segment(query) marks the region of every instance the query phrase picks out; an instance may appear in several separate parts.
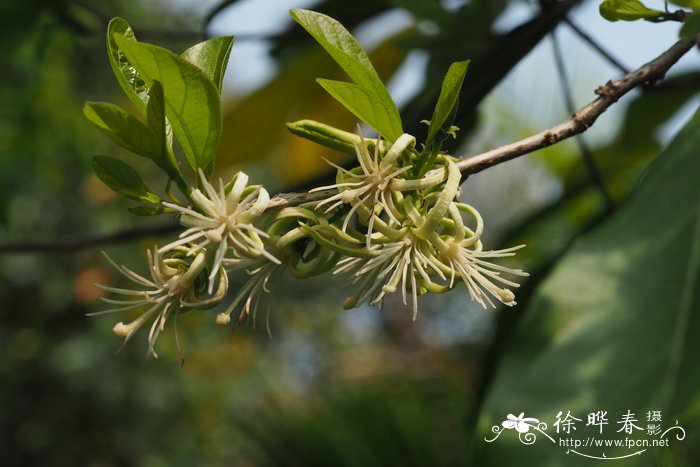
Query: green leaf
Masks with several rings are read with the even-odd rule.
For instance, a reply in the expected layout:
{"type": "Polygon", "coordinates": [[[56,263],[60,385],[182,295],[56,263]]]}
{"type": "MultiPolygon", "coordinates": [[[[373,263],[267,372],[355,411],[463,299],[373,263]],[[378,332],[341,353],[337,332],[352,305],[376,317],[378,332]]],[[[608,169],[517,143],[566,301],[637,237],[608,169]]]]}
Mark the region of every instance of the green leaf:
{"type": "Polygon", "coordinates": [[[217,87],[219,93],[221,93],[223,78],[227,65],[234,40],[234,36],[224,36],[202,42],[186,50],[182,55],[184,59],[198,67],[217,87]]]}
{"type": "Polygon", "coordinates": [[[114,34],[122,36],[127,39],[135,42],[136,38],[130,26],[126,20],[117,17],[112,19],[108,25],[106,43],[110,64],[117,80],[125,93],[134,104],[140,112],[145,113],[145,104],[147,100],[148,87],[137,71],[131,64],[114,40],[114,34]]]}
{"type": "Polygon", "coordinates": [[[157,139],[160,153],[160,158],[154,162],[166,172],[172,180],[181,180],[181,176],[178,165],[172,150],[172,128],[166,117],[165,110],[165,103],[162,85],[159,81],[153,81],[149,91],[146,113],[148,125],[157,139]]]}
{"type": "Polygon", "coordinates": [[[160,199],[132,167],[120,160],[112,157],[104,156],[94,156],[92,159],[92,164],[95,174],[109,187],[117,193],[128,198],[138,201],[157,204],[161,201],[160,199]]]}
{"type": "Polygon", "coordinates": [[[339,102],[349,110],[361,120],[369,125],[388,140],[387,134],[380,129],[387,124],[386,114],[379,112],[375,105],[371,95],[358,85],[351,83],[339,81],[322,79],[317,79],[318,83],[339,102]]]}
{"type": "Polygon", "coordinates": [[[157,137],[160,153],[165,155],[168,151],[168,125],[165,113],[165,103],[162,85],[157,81],[154,80],[149,91],[146,112],[146,117],[148,126],[157,137]]]}
{"type": "MultiPolygon", "coordinates": [[[[365,50],[357,41],[342,25],[332,18],[316,12],[296,9],[291,11],[292,17],[313,36],[316,41],[322,46],[355,83],[361,94],[367,97],[372,106],[373,121],[364,121],[390,142],[394,141],[403,133],[401,119],[397,108],[386,88],[377,74],[365,50]]],[[[356,111],[350,108],[353,113],[362,118],[356,111]]]]}
{"type": "MultiPolygon", "coordinates": [[[[302,140],[287,132],[285,125],[288,121],[306,116],[323,114],[325,123],[353,132],[357,126],[358,119],[341,105],[335,105],[334,99],[319,86],[299,86],[299,83],[309,83],[321,76],[331,77],[342,76],[343,72],[321,47],[306,47],[302,54],[282,67],[277,77],[253,93],[236,102],[224,115],[222,137],[216,162],[239,164],[243,161],[254,159],[259,160],[271,157],[283,147],[286,152],[295,154],[293,158],[282,158],[268,168],[287,185],[298,184],[327,172],[328,166],[323,157],[338,163],[341,155],[302,140]]],[[[376,65],[377,72],[382,80],[388,79],[405,58],[405,51],[396,47],[397,36],[392,36],[372,50],[369,57],[376,65]]],[[[350,147],[351,153],[354,157],[354,149],[350,147]]]]}
{"type": "Polygon", "coordinates": [[[440,94],[429,124],[429,129],[428,136],[426,140],[426,147],[430,144],[443,126],[447,126],[446,131],[448,133],[452,122],[448,120],[458,102],[459,95],[469,63],[469,60],[461,62],[456,62],[451,65],[448,70],[443,81],[440,94]]]}
{"type": "Polygon", "coordinates": [[[696,12],[688,16],[683,24],[680,30],[679,34],[681,38],[688,38],[700,32],[700,12],[696,12]]]}
{"type": "Polygon", "coordinates": [[[162,147],[156,134],[139,120],[118,106],[110,103],[92,102],[87,102],[83,109],[84,115],[103,132],[117,144],[134,153],[151,159],[158,163],[162,158],[162,147]]]}
{"type": "Polygon", "coordinates": [[[620,20],[627,21],[633,21],[648,18],[657,18],[664,15],[664,12],[648,8],[638,0],[605,0],[599,5],[599,10],[602,17],[610,21],[616,21],[620,20]]]}
{"type": "Polygon", "coordinates": [[[135,42],[118,34],[114,36],[115,41],[149,86],[155,81],[159,81],[163,86],[166,114],[176,136],[191,167],[196,170],[200,168],[207,172],[211,171],[221,132],[221,115],[220,98],[215,85],[199,68],[173,53],[163,48],[148,44],[135,42]]]}
{"type": "MultiPolygon", "coordinates": [[[[480,423],[481,438],[492,435],[490,428],[505,419],[506,414],[523,412],[551,424],[560,409],[584,420],[576,433],[584,438],[586,413],[607,410],[610,419],[609,438],[619,436],[616,420],[628,410],[636,413],[640,422],[648,410],[662,410],[664,429],[677,422],[686,428],[688,440],[699,439],[700,427],[697,423],[700,404],[700,374],[697,370],[697,356],[700,352],[700,186],[697,182],[700,164],[696,149],[700,146],[700,114],[696,114],[683,131],[651,165],[631,196],[607,221],[581,238],[563,258],[529,303],[525,320],[507,343],[506,356],[493,386],[480,423]]],[[[497,441],[480,449],[474,465],[506,465],[515,457],[523,465],[559,466],[564,458],[567,466],[590,465],[590,460],[566,455],[566,450],[545,441],[523,448],[516,436],[503,434],[497,441]]],[[[626,461],[623,465],[695,465],[698,453],[697,444],[684,444],[669,435],[670,447],[656,448],[626,461]]],[[[631,453],[625,448],[605,450],[606,457],[631,453]]],[[[586,453],[600,456],[602,451],[586,449],[586,453]]]]}
{"type": "Polygon", "coordinates": [[[670,0],[670,3],[686,8],[688,8],[694,10],[700,10],[700,0],[670,0]]]}

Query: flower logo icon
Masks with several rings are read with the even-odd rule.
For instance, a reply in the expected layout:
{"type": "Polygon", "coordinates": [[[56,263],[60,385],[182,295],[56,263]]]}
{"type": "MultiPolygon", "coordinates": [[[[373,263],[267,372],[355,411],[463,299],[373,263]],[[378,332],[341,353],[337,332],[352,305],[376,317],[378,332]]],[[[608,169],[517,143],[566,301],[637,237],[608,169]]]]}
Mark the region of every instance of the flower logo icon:
{"type": "Polygon", "coordinates": [[[524,418],[524,412],[521,412],[517,417],[512,414],[508,414],[506,420],[502,422],[502,426],[506,429],[516,429],[520,433],[525,433],[529,432],[531,426],[536,426],[539,422],[539,420],[535,418],[524,418]]]}

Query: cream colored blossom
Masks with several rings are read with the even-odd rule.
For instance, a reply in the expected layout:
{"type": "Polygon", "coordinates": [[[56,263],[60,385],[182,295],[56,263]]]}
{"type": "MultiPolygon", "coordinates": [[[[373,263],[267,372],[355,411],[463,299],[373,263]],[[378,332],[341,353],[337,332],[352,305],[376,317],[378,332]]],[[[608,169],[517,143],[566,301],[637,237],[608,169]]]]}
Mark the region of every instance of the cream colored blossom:
{"type": "Polygon", "coordinates": [[[251,187],[247,186],[248,176],[242,172],[237,173],[229,192],[220,178],[218,192],[209,182],[200,169],[200,179],[203,192],[198,189],[193,190],[191,197],[197,207],[185,207],[164,201],[164,205],[175,210],[181,214],[180,221],[188,229],[181,233],[179,239],[161,248],[158,253],[163,253],[181,246],[188,248],[188,255],[194,255],[211,244],[216,248],[210,270],[208,292],[212,292],[218,272],[229,249],[233,250],[234,258],[263,256],[275,263],[279,264],[279,260],[266,251],[262,238],[268,238],[267,233],[255,227],[253,223],[264,211],[270,199],[267,191],[261,187],[251,187]]]}
{"type": "Polygon", "coordinates": [[[357,297],[354,301],[354,306],[360,303],[380,304],[386,295],[393,293],[400,289],[403,303],[407,304],[407,297],[410,293],[414,321],[417,316],[419,290],[425,285],[433,282],[432,276],[437,276],[446,280],[435,259],[432,245],[407,231],[401,240],[374,245],[369,250],[375,255],[369,259],[348,257],[339,262],[334,274],[351,273],[353,278],[353,283],[358,285],[360,290],[357,297]]]}
{"type": "Polygon", "coordinates": [[[216,294],[201,298],[197,296],[193,286],[198,275],[203,271],[205,260],[203,253],[198,253],[190,265],[180,259],[164,260],[160,253],[147,250],[150,279],[140,275],[125,266],[118,265],[108,257],[107,258],[120,273],[139,286],[139,289],[127,289],[97,285],[101,289],[124,297],[124,299],[101,298],[103,301],[117,307],[90,314],[95,315],[129,311],[142,308],[146,309],[139,317],[128,323],[118,322],[112,330],[119,336],[125,338],[124,344],[148,321],[153,319],[148,338],[148,352],[157,358],[154,346],[157,338],[162,331],[170,315],[189,308],[205,308],[215,305],[225,296],[228,284],[225,272],[221,268],[219,287],[216,294]]]}
{"type": "MultiPolygon", "coordinates": [[[[508,276],[529,276],[525,272],[494,263],[494,259],[513,256],[522,245],[501,250],[483,251],[480,239],[483,229],[483,223],[477,211],[469,205],[452,202],[447,209],[450,221],[448,231],[436,230],[423,237],[419,235],[420,228],[403,228],[400,240],[387,240],[368,249],[366,255],[355,257],[349,256],[339,262],[334,274],[350,274],[353,282],[358,288],[358,294],[346,303],[352,307],[364,302],[380,304],[386,295],[400,290],[405,305],[410,293],[414,320],[418,312],[417,296],[426,292],[443,292],[454,288],[459,277],[464,282],[471,298],[484,307],[488,305],[495,307],[493,298],[507,306],[516,305],[515,296],[511,289],[520,286],[508,276]],[[474,231],[466,226],[461,218],[460,209],[469,213],[477,220],[474,231]]],[[[414,212],[409,216],[421,222],[414,212]]]]}
{"type": "Polygon", "coordinates": [[[337,193],[316,204],[316,210],[328,205],[324,212],[327,213],[344,204],[351,204],[352,208],[345,218],[342,228],[344,232],[356,211],[367,214],[368,228],[367,238],[368,244],[372,234],[375,215],[385,213],[394,224],[401,224],[396,215],[396,208],[391,197],[392,192],[391,183],[413,167],[409,165],[403,166],[398,165],[399,158],[404,151],[415,144],[415,138],[407,134],[402,135],[389,149],[384,155],[380,155],[380,144],[378,140],[374,145],[374,152],[370,155],[368,144],[360,132],[361,143],[354,145],[359,167],[353,170],[348,170],[335,164],[327,162],[339,171],[338,179],[342,180],[335,184],[314,189],[309,192],[333,189],[338,189],[337,193]]]}

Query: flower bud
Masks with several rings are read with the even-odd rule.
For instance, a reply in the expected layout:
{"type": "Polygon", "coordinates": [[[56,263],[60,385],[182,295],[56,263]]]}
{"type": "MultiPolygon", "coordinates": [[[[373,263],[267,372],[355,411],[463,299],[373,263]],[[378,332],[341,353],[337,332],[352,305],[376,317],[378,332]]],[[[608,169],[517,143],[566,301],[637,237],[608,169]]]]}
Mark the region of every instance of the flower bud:
{"type": "Polygon", "coordinates": [[[359,136],[312,120],[302,120],[292,123],[287,123],[287,128],[294,134],[322,145],[348,154],[355,154],[355,145],[359,145],[361,141],[359,136]]]}
{"type": "Polygon", "coordinates": [[[343,309],[349,309],[357,307],[358,301],[358,297],[355,296],[346,298],[343,304],[343,309]]]}
{"type": "Polygon", "coordinates": [[[127,337],[131,329],[131,326],[127,325],[126,326],[123,322],[119,322],[113,327],[113,331],[116,335],[120,337],[127,337]]]}
{"type": "Polygon", "coordinates": [[[230,323],[231,319],[229,315],[225,313],[219,313],[216,318],[216,323],[220,325],[224,325],[224,326],[230,323]]]}
{"type": "Polygon", "coordinates": [[[514,293],[510,290],[505,288],[498,290],[498,296],[502,303],[508,306],[511,306],[515,304],[515,297],[514,293]]]}

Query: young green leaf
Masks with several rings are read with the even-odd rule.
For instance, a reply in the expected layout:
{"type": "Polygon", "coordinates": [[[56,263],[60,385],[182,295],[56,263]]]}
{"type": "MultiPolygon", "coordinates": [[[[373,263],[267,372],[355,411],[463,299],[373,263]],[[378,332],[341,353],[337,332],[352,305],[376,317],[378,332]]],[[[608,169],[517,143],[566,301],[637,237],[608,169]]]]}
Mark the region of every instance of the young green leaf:
{"type": "Polygon", "coordinates": [[[165,103],[163,89],[159,81],[153,81],[149,91],[146,115],[148,126],[152,131],[157,139],[161,156],[158,160],[155,160],[156,164],[168,173],[169,177],[174,180],[180,180],[181,176],[177,162],[172,151],[172,128],[166,117],[165,110],[165,103]]]}
{"type": "Polygon", "coordinates": [[[700,32],[700,12],[695,12],[687,17],[680,30],[679,34],[681,38],[688,38],[700,32]]]}
{"type": "Polygon", "coordinates": [[[159,204],[161,200],[132,167],[120,160],[112,157],[104,156],[94,156],[92,159],[92,165],[95,173],[105,184],[117,193],[128,198],[138,201],[155,204],[159,204]]]}
{"type": "Polygon", "coordinates": [[[670,3],[686,8],[689,8],[693,10],[700,10],[700,0],[670,0],[670,3]]]}
{"type": "Polygon", "coordinates": [[[317,81],[326,91],[361,120],[369,125],[388,140],[391,138],[381,128],[387,128],[390,124],[390,118],[383,107],[377,107],[372,95],[363,88],[355,84],[346,82],[323,79],[317,79],[317,81]]]}
{"type": "Polygon", "coordinates": [[[426,146],[429,146],[441,129],[446,126],[448,131],[452,122],[448,120],[458,102],[459,95],[470,61],[454,62],[449,68],[443,81],[439,97],[429,124],[429,129],[428,136],[426,140],[426,146]]]}
{"type": "Polygon", "coordinates": [[[136,38],[130,26],[127,21],[121,18],[115,17],[110,22],[107,29],[106,43],[110,64],[117,80],[125,93],[134,104],[140,112],[145,113],[145,105],[147,98],[148,89],[145,83],[136,70],[122,52],[114,40],[114,34],[120,35],[127,39],[135,42],[136,38]]]}
{"type": "Polygon", "coordinates": [[[234,36],[224,36],[205,41],[195,45],[185,51],[182,55],[184,59],[200,68],[208,78],[212,80],[217,87],[219,93],[221,93],[223,78],[230,54],[234,39],[234,36]]]}
{"type": "MultiPolygon", "coordinates": [[[[296,9],[291,11],[291,16],[314,37],[317,42],[323,47],[354,82],[363,95],[367,97],[374,108],[373,112],[379,118],[374,118],[374,123],[367,121],[374,129],[390,142],[395,141],[402,133],[402,125],[400,116],[396,106],[369,59],[365,50],[357,41],[342,25],[332,18],[317,12],[296,9]]],[[[349,109],[360,117],[355,110],[349,109]]]]}
{"type": "Polygon", "coordinates": [[[215,152],[219,142],[221,131],[221,118],[220,98],[215,85],[198,67],[166,49],[149,44],[134,42],[123,36],[116,34],[113,39],[149,86],[155,81],[159,81],[163,86],[166,114],[175,134],[178,139],[189,164],[196,170],[200,168],[208,172],[212,169],[215,152]]]}
{"type": "Polygon", "coordinates": [[[157,137],[161,154],[166,154],[169,148],[167,135],[168,131],[168,125],[165,113],[165,104],[163,90],[162,86],[159,81],[153,81],[149,91],[146,112],[146,119],[149,127],[157,137]]]}
{"type": "Polygon", "coordinates": [[[648,8],[638,0],[605,0],[599,5],[599,10],[602,17],[610,21],[616,21],[620,20],[627,21],[632,21],[649,18],[657,18],[664,15],[664,12],[648,8]]]}
{"type": "Polygon", "coordinates": [[[103,132],[117,144],[136,154],[152,159],[158,164],[162,157],[162,147],[155,133],[139,120],[118,106],[110,103],[92,102],[87,102],[83,109],[84,115],[103,132]]]}

